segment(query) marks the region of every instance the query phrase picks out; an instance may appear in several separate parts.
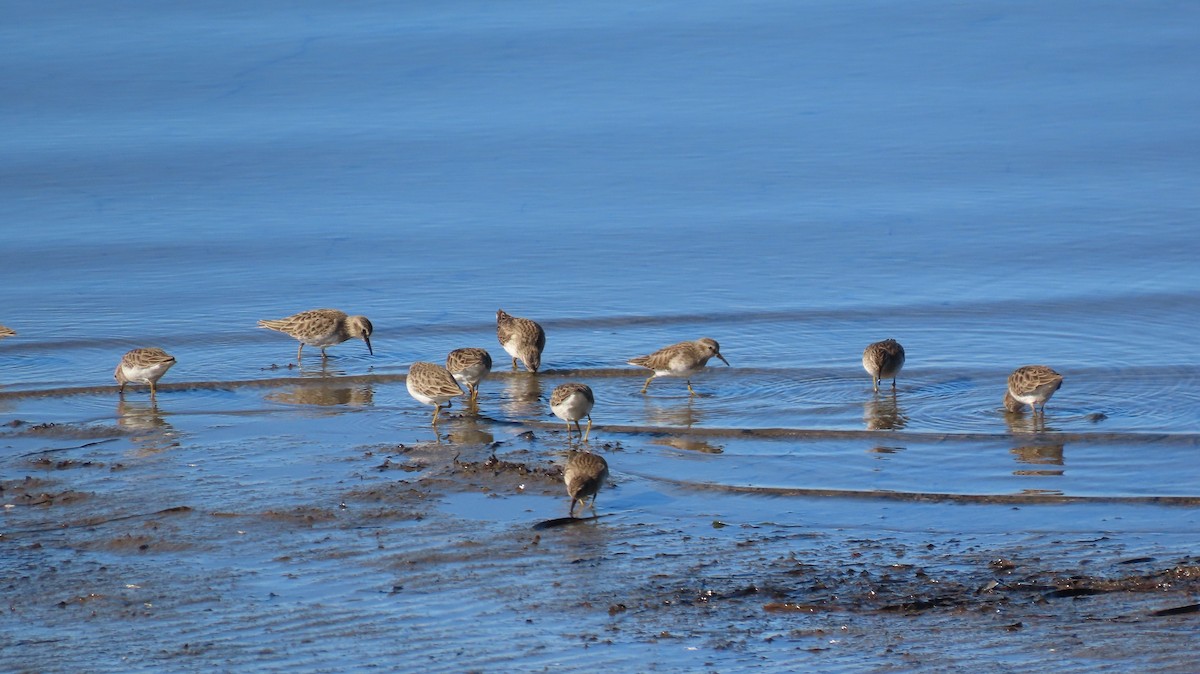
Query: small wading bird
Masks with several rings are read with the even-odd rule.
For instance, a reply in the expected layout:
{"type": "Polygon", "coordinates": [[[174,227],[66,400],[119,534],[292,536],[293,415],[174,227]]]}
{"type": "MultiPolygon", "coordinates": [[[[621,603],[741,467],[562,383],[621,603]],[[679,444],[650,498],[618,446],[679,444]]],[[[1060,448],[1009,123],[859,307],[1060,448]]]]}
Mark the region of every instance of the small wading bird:
{"type": "Polygon", "coordinates": [[[477,402],[478,394],[478,385],[490,372],[492,368],[492,358],[486,350],[481,348],[461,348],[451,351],[448,355],[446,361],[446,368],[458,383],[467,387],[469,394],[469,402],[477,402]]]}
{"type": "Polygon", "coordinates": [[[297,354],[297,361],[301,361],[303,346],[308,345],[321,348],[322,360],[327,357],[326,348],[354,338],[362,338],[372,356],[374,352],[369,339],[374,330],[371,322],[363,315],[348,316],[345,312],[333,309],[314,309],[279,319],[260,320],[257,326],[284,333],[300,341],[300,345],[297,354]]]}
{"type": "Polygon", "coordinates": [[[176,362],[175,358],[160,348],[137,348],[129,351],[123,356],[114,372],[114,377],[119,385],[119,395],[123,398],[126,383],[144,383],[150,386],[151,399],[156,399],[156,383],[176,362]]]}
{"type": "Polygon", "coordinates": [[[579,383],[565,383],[558,386],[553,390],[550,400],[551,411],[559,418],[567,422],[568,440],[571,436],[571,423],[574,422],[576,431],[580,433],[581,441],[586,442],[592,426],[590,412],[594,405],[594,398],[592,390],[586,385],[579,383]],[[586,416],[589,422],[586,431],[580,431],[580,420],[586,416]]]}
{"type": "Polygon", "coordinates": [[[889,339],[871,344],[864,350],[862,358],[863,367],[872,378],[874,391],[878,393],[880,379],[892,378],[892,389],[896,388],[896,377],[903,367],[905,360],[905,352],[902,346],[893,339],[889,339]]]}
{"type": "Polygon", "coordinates": [[[1039,413],[1038,405],[1042,406],[1040,411],[1043,415],[1045,404],[1062,385],[1063,377],[1051,368],[1041,365],[1031,365],[1018,368],[1008,377],[1004,405],[1009,412],[1021,412],[1024,405],[1029,405],[1035,415],[1039,413]]]}
{"type": "Polygon", "coordinates": [[[729,366],[728,361],[719,353],[719,344],[711,338],[702,338],[694,341],[683,342],[665,347],[649,355],[637,357],[626,362],[630,364],[652,370],[653,374],[646,380],[641,392],[645,394],[653,378],[668,376],[685,378],[690,395],[696,395],[690,383],[690,377],[704,368],[709,360],[714,356],[729,366]]]}
{"type": "Polygon", "coordinates": [[[594,515],[596,497],[601,486],[608,478],[608,465],[604,458],[586,451],[571,450],[568,455],[568,459],[564,472],[564,480],[571,503],[568,516],[574,517],[574,510],[577,503],[583,508],[587,507],[587,497],[591,497],[590,506],[594,515]]]}
{"type": "Polygon", "coordinates": [[[406,387],[411,396],[423,404],[435,406],[432,420],[432,424],[437,425],[440,411],[444,403],[448,409],[452,398],[465,394],[462,388],[448,370],[436,364],[428,362],[415,362],[410,366],[406,379],[406,387]]]}
{"type": "Polygon", "coordinates": [[[545,345],[545,333],[541,326],[532,320],[512,316],[501,310],[497,310],[497,333],[498,341],[513,360],[513,370],[517,369],[518,358],[528,371],[536,373],[541,366],[541,355],[545,345]]]}

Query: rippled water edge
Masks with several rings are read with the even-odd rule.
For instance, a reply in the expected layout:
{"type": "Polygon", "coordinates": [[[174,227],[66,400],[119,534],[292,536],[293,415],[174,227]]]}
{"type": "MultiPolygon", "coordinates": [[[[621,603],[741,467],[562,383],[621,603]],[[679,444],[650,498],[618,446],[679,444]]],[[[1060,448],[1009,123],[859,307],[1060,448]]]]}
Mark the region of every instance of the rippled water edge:
{"type": "MultiPolygon", "coordinates": [[[[470,420],[454,418],[441,438],[420,427],[426,414],[376,416],[341,402],[330,409],[289,403],[276,410],[163,415],[168,425],[11,427],[1,434],[4,474],[28,477],[3,480],[3,577],[10,589],[0,640],[7,661],[24,668],[117,671],[243,666],[308,671],[370,667],[505,671],[597,665],[637,669],[792,667],[847,669],[1033,667],[1051,652],[1062,671],[1090,671],[1098,657],[1161,671],[1185,671],[1190,662],[1176,645],[1198,629],[1185,609],[1198,587],[1185,576],[1200,562],[1188,555],[1200,527],[1193,502],[1166,506],[1147,499],[926,499],[916,496],[750,490],[681,482],[625,469],[638,458],[674,467],[702,455],[651,443],[661,434],[623,431],[595,443],[614,468],[613,483],[600,494],[597,519],[539,532],[533,525],[567,510],[556,466],[568,444],[553,424],[477,424],[477,436],[463,437],[470,420]]],[[[155,419],[152,407],[133,400],[130,416],[155,419]]]]}

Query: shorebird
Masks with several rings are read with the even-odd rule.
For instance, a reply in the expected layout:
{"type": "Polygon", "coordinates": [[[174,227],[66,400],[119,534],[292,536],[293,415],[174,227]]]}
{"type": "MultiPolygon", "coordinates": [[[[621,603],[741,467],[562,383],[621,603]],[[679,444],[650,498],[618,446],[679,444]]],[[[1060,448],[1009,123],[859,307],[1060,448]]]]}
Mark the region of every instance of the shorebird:
{"type": "Polygon", "coordinates": [[[1018,368],[1008,377],[1004,405],[1009,412],[1020,412],[1024,405],[1029,405],[1035,415],[1039,412],[1038,405],[1044,415],[1044,405],[1062,385],[1063,376],[1045,365],[1029,365],[1018,368]]]}
{"type": "Polygon", "coordinates": [[[156,398],[156,383],[176,362],[175,358],[160,348],[136,348],[125,353],[114,372],[114,376],[119,386],[119,395],[123,397],[126,383],[144,383],[149,385],[152,399],[156,398]]]}
{"type": "Polygon", "coordinates": [[[592,426],[590,412],[594,405],[594,396],[592,390],[587,385],[579,383],[565,383],[556,387],[552,392],[550,403],[551,409],[555,415],[567,423],[568,440],[571,434],[571,423],[574,422],[576,431],[580,432],[582,442],[586,442],[592,426]],[[579,421],[586,416],[589,423],[586,431],[581,431],[579,421]]]}
{"type": "Polygon", "coordinates": [[[541,365],[541,355],[545,345],[545,333],[541,326],[532,320],[512,316],[501,310],[497,310],[497,333],[498,341],[513,360],[513,370],[517,369],[518,358],[528,371],[536,373],[541,365]]]}
{"type": "Polygon", "coordinates": [[[449,353],[446,360],[446,368],[458,383],[467,387],[469,392],[469,401],[474,402],[478,399],[478,385],[490,372],[492,368],[492,359],[490,355],[484,348],[458,348],[449,353]]]}
{"type": "Polygon", "coordinates": [[[322,360],[326,358],[326,348],[354,338],[361,338],[367,345],[370,354],[374,355],[370,340],[373,329],[371,322],[363,315],[348,316],[345,312],[334,309],[314,309],[279,319],[259,320],[258,326],[287,334],[300,341],[296,360],[301,361],[303,347],[307,344],[321,349],[322,360]]]}
{"type": "Polygon", "coordinates": [[[415,362],[409,368],[406,378],[406,387],[411,396],[423,404],[435,406],[432,422],[436,426],[443,403],[449,408],[449,403],[452,398],[465,394],[462,388],[448,370],[434,363],[426,362],[415,362]]]}
{"type": "Polygon", "coordinates": [[[690,377],[704,368],[711,357],[716,357],[729,366],[728,361],[719,353],[719,344],[711,338],[703,338],[693,341],[683,342],[665,347],[649,355],[637,357],[626,362],[630,364],[652,370],[653,374],[646,380],[641,393],[645,394],[652,380],[657,377],[670,376],[685,378],[690,395],[696,395],[690,383],[690,377]]]}
{"type": "Polygon", "coordinates": [[[892,378],[892,389],[896,388],[896,376],[901,370],[905,361],[905,350],[895,339],[889,339],[871,344],[863,351],[862,364],[867,373],[871,375],[875,392],[879,392],[879,383],[881,379],[892,378]]]}
{"type": "Polygon", "coordinates": [[[608,465],[604,458],[590,452],[573,450],[568,455],[568,459],[564,472],[564,480],[571,502],[569,514],[573,518],[575,507],[577,503],[583,508],[587,507],[587,497],[591,497],[590,507],[595,515],[595,502],[598,492],[608,476],[608,465]]]}

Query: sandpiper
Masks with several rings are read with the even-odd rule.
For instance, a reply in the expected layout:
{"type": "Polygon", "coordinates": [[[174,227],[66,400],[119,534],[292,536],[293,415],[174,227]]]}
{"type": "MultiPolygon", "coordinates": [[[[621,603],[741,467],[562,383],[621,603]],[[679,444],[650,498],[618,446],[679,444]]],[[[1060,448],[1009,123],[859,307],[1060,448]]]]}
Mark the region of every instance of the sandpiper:
{"type": "Polygon", "coordinates": [[[568,440],[571,436],[571,423],[575,422],[575,430],[581,434],[582,441],[586,442],[592,426],[590,412],[594,405],[594,395],[589,386],[579,383],[565,383],[556,387],[552,392],[550,403],[551,409],[556,416],[567,422],[568,440]],[[589,423],[586,431],[581,431],[579,421],[586,416],[589,423]]]}
{"type": "Polygon", "coordinates": [[[349,316],[343,311],[332,309],[314,309],[280,319],[260,320],[258,326],[288,334],[301,342],[297,354],[297,361],[301,360],[303,347],[307,345],[320,347],[322,358],[326,358],[326,348],[354,338],[362,338],[372,356],[374,351],[369,340],[374,328],[371,323],[364,315],[349,316]]]}
{"type": "Polygon", "coordinates": [[[432,422],[436,426],[443,403],[449,408],[449,403],[452,398],[465,394],[460,385],[446,368],[430,362],[415,362],[410,366],[406,379],[406,387],[411,396],[423,404],[435,406],[432,422]]]}
{"type": "Polygon", "coordinates": [[[641,393],[645,394],[653,378],[665,376],[685,377],[689,394],[694,396],[695,392],[690,383],[690,377],[704,368],[711,357],[716,357],[729,366],[728,362],[719,351],[719,345],[715,340],[706,337],[693,341],[683,342],[665,347],[649,355],[637,357],[626,362],[630,364],[653,370],[653,374],[646,380],[641,393]]]}
{"type": "Polygon", "coordinates": [[[872,378],[874,391],[878,393],[880,379],[892,378],[892,389],[896,388],[896,376],[901,370],[905,361],[905,350],[895,339],[888,339],[871,344],[864,350],[862,358],[862,366],[872,378]]]}
{"type": "Polygon", "coordinates": [[[571,503],[568,516],[574,517],[574,509],[577,503],[583,508],[587,507],[586,498],[591,497],[590,507],[595,515],[595,501],[599,490],[608,477],[608,465],[604,458],[590,452],[572,450],[568,455],[568,459],[564,472],[564,480],[571,503]]]}
{"type": "Polygon", "coordinates": [[[1035,415],[1039,412],[1038,405],[1044,415],[1044,405],[1062,385],[1063,376],[1045,365],[1029,365],[1018,368],[1008,377],[1004,405],[1009,412],[1021,412],[1024,405],[1029,405],[1035,415]]]}
{"type": "Polygon", "coordinates": [[[478,399],[478,384],[490,373],[493,363],[490,355],[484,348],[465,348],[455,349],[448,354],[446,361],[446,368],[458,383],[467,387],[469,392],[469,401],[474,402],[478,399]]]}
{"type": "Polygon", "coordinates": [[[541,355],[545,345],[545,333],[541,326],[532,320],[512,316],[501,310],[497,310],[497,333],[498,341],[513,360],[513,370],[517,369],[518,358],[528,371],[536,373],[541,365],[541,355]]]}
{"type": "Polygon", "coordinates": [[[123,397],[126,383],[144,383],[149,385],[152,399],[156,398],[156,383],[176,362],[175,358],[160,348],[136,348],[125,353],[114,372],[114,376],[119,386],[119,395],[123,397]]]}

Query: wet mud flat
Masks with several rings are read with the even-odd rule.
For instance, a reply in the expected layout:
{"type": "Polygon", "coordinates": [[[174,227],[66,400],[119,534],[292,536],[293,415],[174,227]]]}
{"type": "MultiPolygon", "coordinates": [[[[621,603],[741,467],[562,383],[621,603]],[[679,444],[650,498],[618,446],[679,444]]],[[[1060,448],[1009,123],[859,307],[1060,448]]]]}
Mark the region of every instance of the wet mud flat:
{"type": "MultiPolygon", "coordinates": [[[[5,427],[0,583],[4,593],[0,658],[9,671],[116,671],[247,668],[328,671],[364,668],[505,671],[613,666],[639,670],[735,670],[763,665],[877,671],[980,669],[1017,671],[1048,662],[1065,671],[1140,669],[1190,671],[1190,645],[1200,633],[1200,559],[1192,555],[1197,518],[1188,506],[974,499],[970,502],[751,494],[658,481],[614,470],[613,485],[601,491],[596,516],[569,522],[560,466],[567,439],[560,430],[497,428],[473,442],[331,444],[308,456],[256,455],[253,442],[210,439],[185,452],[152,429],[131,430],[108,424],[21,423],[5,427]]],[[[593,443],[614,465],[653,440],[632,434],[593,443]]]]}

